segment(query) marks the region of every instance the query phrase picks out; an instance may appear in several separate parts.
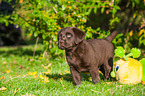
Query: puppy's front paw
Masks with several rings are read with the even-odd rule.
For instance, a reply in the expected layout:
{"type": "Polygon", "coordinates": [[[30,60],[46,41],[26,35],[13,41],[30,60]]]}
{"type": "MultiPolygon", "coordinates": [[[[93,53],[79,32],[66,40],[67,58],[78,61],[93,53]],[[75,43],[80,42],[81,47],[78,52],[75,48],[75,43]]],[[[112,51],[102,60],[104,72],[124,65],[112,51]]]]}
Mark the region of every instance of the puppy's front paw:
{"type": "Polygon", "coordinates": [[[81,82],[74,82],[74,85],[77,86],[81,84],[81,82]]]}
{"type": "Polygon", "coordinates": [[[100,83],[100,79],[95,79],[97,80],[92,80],[93,83],[96,84],[100,83]]]}

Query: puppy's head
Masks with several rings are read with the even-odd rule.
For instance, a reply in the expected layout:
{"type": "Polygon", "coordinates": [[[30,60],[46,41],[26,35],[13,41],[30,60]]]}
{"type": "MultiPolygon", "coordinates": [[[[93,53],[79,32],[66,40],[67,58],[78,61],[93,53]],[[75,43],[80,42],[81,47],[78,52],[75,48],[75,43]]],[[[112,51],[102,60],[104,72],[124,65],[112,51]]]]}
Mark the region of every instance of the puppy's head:
{"type": "Polygon", "coordinates": [[[85,33],[81,30],[75,27],[65,27],[67,28],[63,28],[59,31],[58,32],[58,47],[63,50],[64,49],[71,49],[76,45],[80,43],[84,38],[85,37],[85,33]]]}

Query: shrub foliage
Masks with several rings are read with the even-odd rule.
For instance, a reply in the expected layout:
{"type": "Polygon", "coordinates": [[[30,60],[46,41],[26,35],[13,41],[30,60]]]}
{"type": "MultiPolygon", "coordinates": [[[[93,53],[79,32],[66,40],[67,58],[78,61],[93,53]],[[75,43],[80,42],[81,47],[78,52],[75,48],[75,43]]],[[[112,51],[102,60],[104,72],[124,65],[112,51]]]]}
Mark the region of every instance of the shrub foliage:
{"type": "MultiPolygon", "coordinates": [[[[0,19],[1,19],[0,23],[5,23],[5,25],[12,24],[14,24],[21,28],[25,29],[27,34],[42,38],[43,42],[46,46],[46,49],[50,50],[51,53],[59,55],[63,52],[57,49],[57,33],[61,28],[74,26],[79,28],[85,32],[86,34],[86,39],[91,38],[96,38],[94,34],[97,34],[97,38],[103,38],[109,35],[110,34],[110,30],[115,30],[122,31],[121,29],[123,25],[121,25],[124,18],[122,20],[121,16],[122,13],[127,14],[125,9],[123,9],[124,7],[131,11],[129,16],[125,24],[135,24],[140,27],[134,29],[130,29],[133,27],[126,27],[124,34],[119,34],[115,40],[113,42],[115,46],[121,45],[125,47],[126,49],[133,45],[128,42],[135,40],[139,41],[139,46],[144,45],[145,45],[144,41],[145,35],[144,25],[145,23],[143,17],[144,12],[145,8],[144,2],[139,0],[129,0],[127,1],[121,0],[71,0],[21,0],[16,0],[15,4],[12,4],[13,8],[16,9],[12,12],[13,13],[8,15],[2,14],[0,15],[0,19]],[[101,27],[93,28],[88,23],[90,18],[89,18],[92,12],[95,14],[105,14],[106,16],[110,16],[108,21],[109,21],[107,30],[105,30],[101,27]]],[[[6,2],[11,3],[11,0],[2,0],[6,2]]],[[[106,23],[105,18],[103,18],[104,20],[104,24],[106,23]]],[[[96,24],[98,23],[100,22],[96,22],[96,24]]]]}

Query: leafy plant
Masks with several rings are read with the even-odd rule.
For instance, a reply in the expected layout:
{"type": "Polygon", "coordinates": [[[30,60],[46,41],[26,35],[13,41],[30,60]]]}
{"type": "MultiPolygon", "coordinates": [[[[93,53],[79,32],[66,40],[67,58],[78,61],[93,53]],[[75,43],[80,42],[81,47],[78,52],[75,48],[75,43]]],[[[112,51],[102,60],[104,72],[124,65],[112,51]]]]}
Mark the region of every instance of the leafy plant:
{"type": "Polygon", "coordinates": [[[117,49],[115,49],[115,55],[126,60],[127,61],[128,61],[127,58],[128,57],[132,56],[134,58],[138,58],[141,54],[141,50],[140,50],[136,48],[132,48],[130,53],[126,55],[125,54],[125,49],[124,51],[123,47],[117,47],[117,49]]]}
{"type": "MultiPolygon", "coordinates": [[[[72,0],[16,0],[15,4],[11,4],[11,0],[3,0],[6,2],[10,4],[14,9],[14,11],[10,14],[5,14],[6,12],[4,14],[0,14],[0,23],[5,23],[5,25],[12,24],[17,25],[17,27],[21,27],[25,31],[28,36],[40,37],[43,41],[44,46],[45,44],[46,50],[50,50],[51,54],[62,55],[62,51],[61,51],[56,47],[57,45],[57,33],[61,28],[74,26],[79,28],[85,32],[86,32],[86,39],[93,38],[103,38],[109,35],[111,29],[115,29],[117,24],[120,23],[121,19],[120,17],[116,15],[116,13],[122,11],[120,5],[119,7],[119,3],[123,0],[114,0],[116,1],[110,0],[103,1],[101,0],[84,0],[76,0],[78,1],[72,0]],[[108,25],[108,30],[104,31],[101,27],[93,28],[89,25],[87,25],[91,12],[94,12],[94,14],[105,14],[110,16],[109,24],[108,25]],[[94,34],[97,34],[98,37],[95,37],[94,34]],[[58,50],[59,51],[54,51],[54,50],[58,50]]],[[[123,45],[127,47],[124,49],[126,49],[130,47],[129,45],[131,45],[128,39],[128,36],[123,37],[123,34],[119,34],[113,41],[115,47],[123,45]],[[121,39],[125,39],[124,41],[121,39]],[[125,40],[125,45],[124,43],[125,40]]],[[[132,9],[136,7],[134,6],[138,6],[143,3],[140,1],[136,2],[136,1],[132,0],[127,2],[129,3],[127,4],[133,4],[132,9]]],[[[141,33],[140,38],[140,44],[143,44],[144,36],[143,38],[141,33]]],[[[139,13],[137,10],[135,14],[134,12],[134,18],[139,13]]],[[[143,5],[142,4],[141,9],[143,9],[143,5]]],[[[133,36],[129,35],[131,37],[133,36]]]]}
{"type": "Polygon", "coordinates": [[[141,44],[145,45],[145,30],[143,29],[141,29],[138,34],[139,38],[139,46],[143,45],[141,44]]]}
{"type": "MultiPolygon", "coordinates": [[[[76,1],[72,0],[42,0],[44,1],[38,0],[16,0],[16,4],[12,6],[15,9],[12,14],[6,15],[1,15],[0,18],[1,19],[0,23],[5,23],[6,25],[11,24],[17,25],[18,28],[19,26],[24,29],[27,30],[26,33],[32,36],[42,38],[43,42],[48,50],[54,54],[60,55],[62,53],[54,50],[58,50],[59,49],[54,46],[57,46],[57,33],[61,28],[75,26],[86,32],[86,38],[92,38],[94,33],[95,35],[97,30],[98,35],[99,34],[100,34],[98,38],[103,37],[105,37],[109,34],[98,27],[97,29],[92,29],[91,26],[86,26],[86,24],[88,17],[93,9],[96,14],[97,12],[97,10],[101,10],[101,14],[102,13],[106,12],[106,7],[107,9],[107,11],[112,14],[112,20],[110,26],[114,26],[112,25],[116,22],[119,22],[117,18],[113,18],[115,17],[115,13],[120,9],[118,5],[116,5],[111,1],[102,2],[101,0],[97,1],[87,0],[89,1],[80,0],[76,1]]],[[[4,1],[11,4],[11,0],[7,1],[4,1]]]]}

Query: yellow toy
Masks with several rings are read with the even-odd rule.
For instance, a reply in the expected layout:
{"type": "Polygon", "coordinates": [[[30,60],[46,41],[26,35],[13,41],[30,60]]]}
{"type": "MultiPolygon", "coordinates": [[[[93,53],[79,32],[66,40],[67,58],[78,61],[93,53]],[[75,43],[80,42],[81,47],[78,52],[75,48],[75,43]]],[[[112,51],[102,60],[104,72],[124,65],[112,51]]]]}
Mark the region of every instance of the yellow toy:
{"type": "Polygon", "coordinates": [[[134,58],[138,58],[140,56],[141,52],[139,49],[133,48],[129,54],[125,55],[125,51],[122,47],[118,47],[115,51],[115,55],[121,58],[123,58],[118,60],[117,61],[114,66],[114,71],[111,72],[111,76],[114,77],[116,76],[116,81],[117,79],[120,83],[125,84],[137,84],[142,82],[142,84],[145,84],[145,58],[144,58],[139,61],[135,60],[136,59],[132,59],[134,58]],[[133,57],[133,58],[128,58],[131,56],[133,57]]]}
{"type": "Polygon", "coordinates": [[[134,59],[130,58],[128,58],[128,61],[126,61],[122,59],[121,59],[116,62],[116,69],[115,67],[116,75],[116,81],[117,79],[120,83],[125,84],[136,84],[141,83],[142,77],[142,64],[138,61],[134,59]]]}

